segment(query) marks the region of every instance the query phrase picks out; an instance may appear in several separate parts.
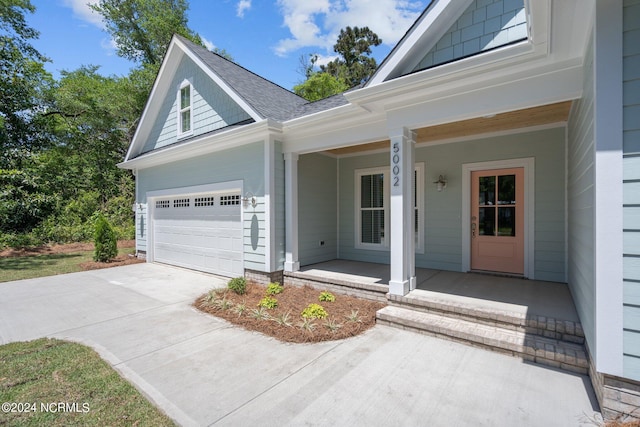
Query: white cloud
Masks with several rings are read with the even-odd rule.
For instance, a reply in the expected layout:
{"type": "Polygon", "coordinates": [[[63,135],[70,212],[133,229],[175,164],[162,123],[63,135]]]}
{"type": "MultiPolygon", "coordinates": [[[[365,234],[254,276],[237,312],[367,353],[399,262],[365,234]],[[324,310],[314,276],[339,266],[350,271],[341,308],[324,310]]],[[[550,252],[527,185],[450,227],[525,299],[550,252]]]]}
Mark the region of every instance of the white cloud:
{"type": "Polygon", "coordinates": [[[214,43],[211,41],[202,36],[200,36],[203,43],[207,50],[212,51],[216,47],[214,43]]]}
{"type": "Polygon", "coordinates": [[[73,10],[75,16],[80,19],[87,22],[92,24],[102,29],[105,27],[100,14],[92,10],[89,6],[89,4],[97,4],[99,0],[63,0],[63,4],[73,10]]]}
{"type": "Polygon", "coordinates": [[[243,19],[245,11],[250,9],[252,5],[252,4],[251,0],[240,0],[237,4],[237,16],[243,19]]]}
{"type": "Polygon", "coordinates": [[[389,0],[376,0],[374,5],[371,0],[278,0],[278,5],[283,16],[284,26],[288,28],[292,37],[280,40],[273,50],[280,56],[284,56],[291,52],[304,47],[319,47],[330,53],[341,28],[348,26],[355,26],[362,27],[367,26],[381,38],[384,44],[392,46],[402,37],[426,6],[426,1],[389,0]]]}

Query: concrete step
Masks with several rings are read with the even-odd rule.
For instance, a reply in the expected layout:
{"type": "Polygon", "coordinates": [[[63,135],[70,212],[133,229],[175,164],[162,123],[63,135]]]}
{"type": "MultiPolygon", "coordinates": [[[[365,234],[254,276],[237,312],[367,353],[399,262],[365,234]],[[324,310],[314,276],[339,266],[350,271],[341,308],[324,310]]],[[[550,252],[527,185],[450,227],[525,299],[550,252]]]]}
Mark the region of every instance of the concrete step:
{"type": "Polygon", "coordinates": [[[525,360],[586,375],[588,371],[588,360],[583,345],[527,333],[522,331],[484,324],[460,318],[449,317],[444,314],[419,311],[412,309],[393,305],[389,305],[377,312],[377,323],[414,331],[441,338],[472,345],[512,356],[520,357],[525,360]]]}
{"type": "Polygon", "coordinates": [[[428,313],[442,314],[450,317],[469,321],[499,328],[517,331],[529,335],[538,335],[546,338],[578,344],[584,344],[584,333],[580,323],[572,320],[559,319],[527,313],[513,312],[502,309],[494,309],[480,306],[472,302],[466,302],[459,300],[449,300],[435,297],[420,291],[414,291],[405,296],[401,296],[388,294],[388,303],[393,306],[407,308],[428,313]]]}

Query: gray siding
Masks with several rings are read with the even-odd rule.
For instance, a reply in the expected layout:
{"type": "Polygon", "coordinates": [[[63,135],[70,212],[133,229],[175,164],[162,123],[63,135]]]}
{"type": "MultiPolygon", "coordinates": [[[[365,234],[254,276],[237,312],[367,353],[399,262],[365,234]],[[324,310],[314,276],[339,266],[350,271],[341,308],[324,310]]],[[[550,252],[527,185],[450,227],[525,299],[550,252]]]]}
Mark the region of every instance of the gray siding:
{"type": "Polygon", "coordinates": [[[568,130],[568,169],[567,173],[568,213],[568,283],[591,351],[595,353],[595,299],[594,254],[594,178],[594,116],[593,45],[591,42],[584,59],[584,90],[582,99],[574,101],[569,119],[568,130]]]}
{"type": "Polygon", "coordinates": [[[474,0],[463,14],[444,35],[436,45],[420,62],[414,71],[441,64],[520,40],[525,39],[527,35],[526,15],[523,0],[474,0]]]}
{"type": "Polygon", "coordinates": [[[624,154],[623,165],[623,239],[624,319],[623,346],[624,350],[623,369],[626,377],[640,380],[640,41],[640,0],[625,0],[623,16],[623,107],[624,111],[623,122],[623,150],[624,154]]]}
{"type": "MultiPolygon", "coordinates": [[[[255,208],[250,206],[243,208],[244,228],[244,260],[245,268],[261,271],[265,271],[265,234],[264,173],[265,167],[263,142],[256,142],[251,144],[186,160],[177,161],[169,164],[141,170],[138,173],[138,203],[146,203],[146,193],[151,191],[194,186],[237,180],[242,180],[244,193],[251,192],[256,196],[258,204],[255,208]],[[252,225],[257,219],[258,233],[257,247],[254,248],[255,239],[252,240],[252,225]]],[[[146,239],[139,239],[139,244],[146,246],[146,239]]]]}
{"type": "Polygon", "coordinates": [[[193,91],[192,96],[193,136],[201,135],[250,118],[248,114],[243,110],[218,86],[212,81],[210,77],[189,58],[184,57],[179,65],[166,96],[163,101],[156,121],[142,152],[146,152],[178,142],[177,133],[177,93],[182,82],[186,79],[191,82],[193,91]]]}
{"type": "Polygon", "coordinates": [[[298,193],[299,221],[299,259],[301,266],[330,260],[337,258],[337,196],[336,192],[337,186],[337,159],[319,154],[309,154],[300,156],[298,165],[299,171],[298,193]],[[321,240],[324,244],[320,244],[321,240]]]}
{"type": "MultiPolygon", "coordinates": [[[[416,148],[415,162],[425,162],[424,188],[425,192],[425,252],[416,256],[416,263],[418,267],[458,271],[462,270],[461,224],[462,202],[462,164],[469,163],[531,157],[535,157],[535,258],[534,273],[536,279],[565,282],[565,192],[562,184],[565,179],[565,128],[555,128],[548,130],[505,136],[487,138],[464,142],[416,148]],[[438,193],[433,183],[440,173],[447,176],[449,186],[443,191],[438,193]]],[[[355,247],[355,190],[354,175],[356,169],[389,166],[389,157],[387,152],[340,159],[340,258],[383,263],[389,263],[389,251],[360,250],[355,247]]]]}

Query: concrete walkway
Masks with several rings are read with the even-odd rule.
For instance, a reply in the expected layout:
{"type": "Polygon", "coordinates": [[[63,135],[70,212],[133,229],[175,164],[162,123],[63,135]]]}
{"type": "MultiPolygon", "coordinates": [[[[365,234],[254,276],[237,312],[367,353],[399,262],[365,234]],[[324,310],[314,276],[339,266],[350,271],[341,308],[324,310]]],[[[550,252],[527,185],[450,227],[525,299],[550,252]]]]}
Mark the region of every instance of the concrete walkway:
{"type": "Polygon", "coordinates": [[[587,418],[597,409],[589,378],[522,362],[518,359],[405,331],[379,326],[357,337],[341,341],[302,345],[282,343],[256,333],[248,332],[197,311],[190,305],[196,297],[213,287],[224,286],[224,281],[213,276],[160,265],[139,264],[122,267],[0,284],[0,343],[27,340],[48,336],[78,341],[91,346],[169,415],[182,425],[254,425],[277,426],[289,425],[366,426],[568,426],[589,425],[587,418]]]}

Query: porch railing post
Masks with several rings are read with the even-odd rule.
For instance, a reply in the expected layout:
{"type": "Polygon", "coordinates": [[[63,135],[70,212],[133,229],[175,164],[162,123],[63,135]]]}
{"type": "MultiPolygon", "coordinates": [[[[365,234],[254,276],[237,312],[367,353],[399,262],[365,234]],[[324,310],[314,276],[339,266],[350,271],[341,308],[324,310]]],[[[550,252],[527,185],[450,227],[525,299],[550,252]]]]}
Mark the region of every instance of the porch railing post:
{"type": "Polygon", "coordinates": [[[415,133],[405,127],[390,132],[390,185],[391,193],[389,226],[390,232],[390,272],[389,293],[397,295],[405,295],[416,286],[415,269],[414,205],[413,197],[414,193],[414,171],[415,167],[414,160],[415,133]]]}
{"type": "Polygon", "coordinates": [[[286,235],[285,244],[285,257],[284,270],[288,272],[298,271],[300,267],[298,256],[298,159],[299,157],[297,153],[284,153],[285,167],[285,231],[286,235]]]}

